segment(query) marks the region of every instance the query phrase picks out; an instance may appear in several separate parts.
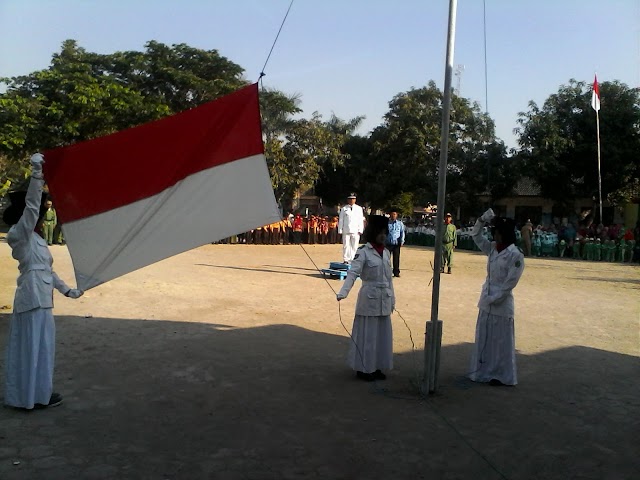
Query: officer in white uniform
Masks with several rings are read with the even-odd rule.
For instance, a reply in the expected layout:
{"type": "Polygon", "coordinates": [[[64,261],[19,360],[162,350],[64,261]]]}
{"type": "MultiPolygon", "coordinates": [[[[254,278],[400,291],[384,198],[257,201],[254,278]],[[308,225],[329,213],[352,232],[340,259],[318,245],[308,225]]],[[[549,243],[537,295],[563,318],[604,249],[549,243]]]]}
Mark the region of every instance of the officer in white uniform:
{"type": "Polygon", "coordinates": [[[355,193],[351,193],[347,198],[348,204],[342,207],[339,213],[338,233],[342,235],[343,245],[343,263],[350,263],[354,257],[359,244],[360,236],[364,230],[364,213],[362,207],[356,204],[356,197],[355,193]]]}

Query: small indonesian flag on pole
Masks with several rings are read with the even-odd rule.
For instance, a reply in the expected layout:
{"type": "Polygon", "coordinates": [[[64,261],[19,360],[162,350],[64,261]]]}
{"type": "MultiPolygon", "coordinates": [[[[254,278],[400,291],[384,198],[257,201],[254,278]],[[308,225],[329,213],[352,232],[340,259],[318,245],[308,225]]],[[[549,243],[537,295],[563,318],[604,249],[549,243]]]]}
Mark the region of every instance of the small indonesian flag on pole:
{"type": "Polygon", "coordinates": [[[600,110],[600,95],[597,78],[597,74],[594,79],[593,89],[592,94],[592,98],[591,105],[593,109],[597,112],[600,110]]]}

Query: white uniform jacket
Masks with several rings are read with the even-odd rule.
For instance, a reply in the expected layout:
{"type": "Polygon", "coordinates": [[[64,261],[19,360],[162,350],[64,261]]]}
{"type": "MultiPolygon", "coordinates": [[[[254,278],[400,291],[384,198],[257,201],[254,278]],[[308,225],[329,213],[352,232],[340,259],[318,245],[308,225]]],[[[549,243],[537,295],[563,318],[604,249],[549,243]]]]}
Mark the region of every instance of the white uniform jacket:
{"type": "Polygon", "coordinates": [[[64,294],[71,289],[52,271],[53,259],[47,246],[47,242],[34,231],[38,220],[44,180],[32,176],[26,197],[26,207],[23,214],[18,223],[11,227],[7,235],[7,241],[12,250],[12,257],[18,261],[19,274],[14,302],[14,313],[22,313],[37,308],[53,308],[53,287],[64,294]]]}
{"type": "Polygon", "coordinates": [[[369,242],[359,248],[355,257],[352,262],[345,281],[339,293],[346,298],[358,276],[361,278],[362,282],[357,301],[355,314],[363,316],[389,316],[395,308],[395,297],[393,285],[389,251],[385,248],[381,257],[369,242]]]}
{"type": "Polygon", "coordinates": [[[364,231],[364,213],[362,207],[354,204],[355,205],[346,205],[341,208],[339,213],[338,234],[362,234],[364,231]]]}
{"type": "Polygon", "coordinates": [[[524,270],[524,254],[513,244],[500,252],[495,248],[495,242],[491,242],[482,235],[484,223],[479,219],[474,226],[471,234],[474,241],[481,251],[488,255],[487,275],[478,304],[478,308],[493,315],[508,317],[514,317],[514,298],[512,292],[519,280],[524,270]]]}

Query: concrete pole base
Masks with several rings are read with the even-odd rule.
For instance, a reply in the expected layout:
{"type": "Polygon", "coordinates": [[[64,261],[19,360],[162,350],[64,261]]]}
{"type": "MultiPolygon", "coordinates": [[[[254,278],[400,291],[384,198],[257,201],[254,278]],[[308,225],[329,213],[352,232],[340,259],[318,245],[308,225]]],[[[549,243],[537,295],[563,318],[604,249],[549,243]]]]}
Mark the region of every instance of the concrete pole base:
{"type": "Polygon", "coordinates": [[[426,322],[425,345],[425,367],[422,385],[422,394],[432,394],[436,392],[438,383],[438,375],[440,364],[440,358],[442,335],[442,320],[436,322],[430,321],[426,322]]]}

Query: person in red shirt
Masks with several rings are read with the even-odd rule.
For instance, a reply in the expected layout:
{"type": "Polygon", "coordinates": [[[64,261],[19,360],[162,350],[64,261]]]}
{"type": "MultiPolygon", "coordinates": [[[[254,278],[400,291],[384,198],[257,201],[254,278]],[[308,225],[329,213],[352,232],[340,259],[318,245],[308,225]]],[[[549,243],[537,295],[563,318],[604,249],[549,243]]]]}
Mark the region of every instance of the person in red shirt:
{"type": "Polygon", "coordinates": [[[303,220],[300,214],[296,213],[293,220],[292,224],[293,236],[295,244],[301,244],[302,238],[303,224],[303,220]]]}
{"type": "Polygon", "coordinates": [[[626,230],[626,231],[623,238],[626,241],[634,240],[634,235],[633,231],[630,228],[626,230]]]}

